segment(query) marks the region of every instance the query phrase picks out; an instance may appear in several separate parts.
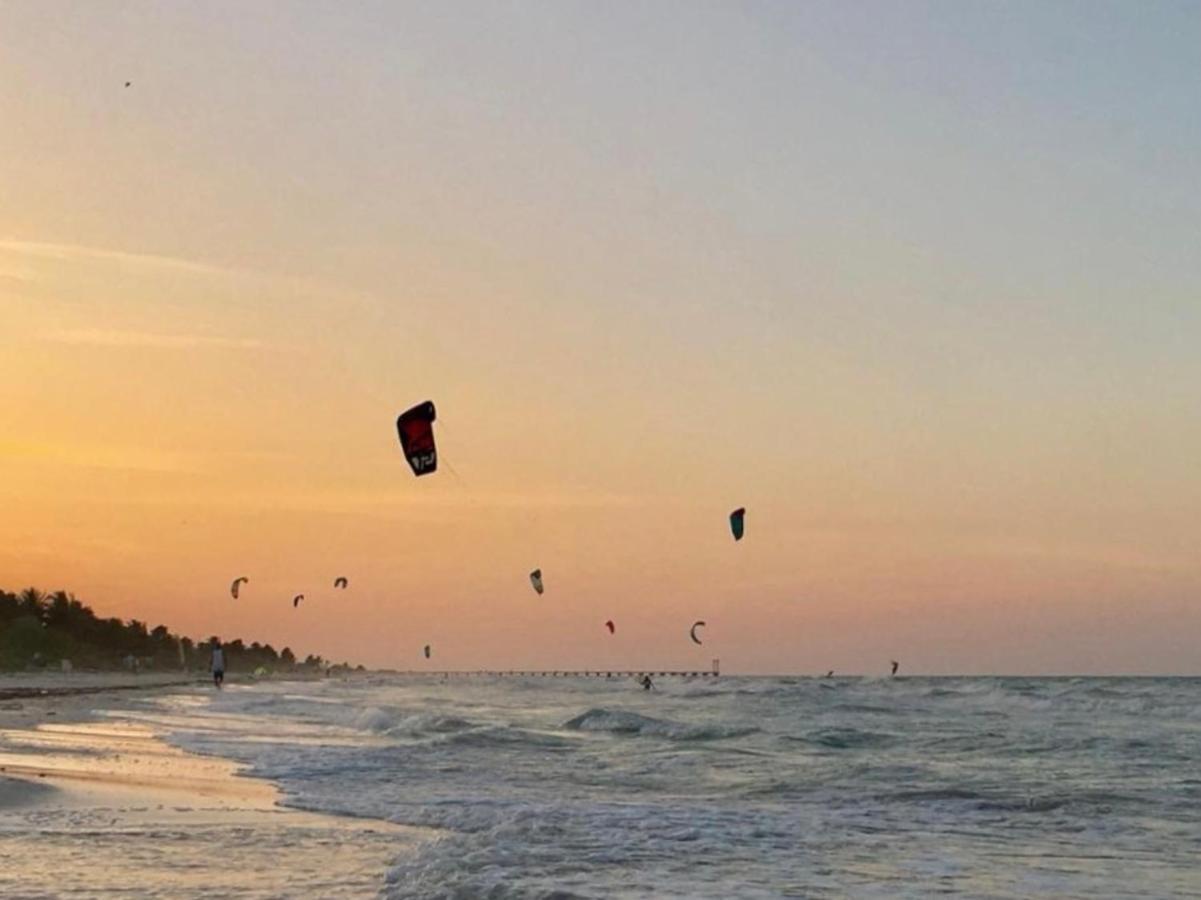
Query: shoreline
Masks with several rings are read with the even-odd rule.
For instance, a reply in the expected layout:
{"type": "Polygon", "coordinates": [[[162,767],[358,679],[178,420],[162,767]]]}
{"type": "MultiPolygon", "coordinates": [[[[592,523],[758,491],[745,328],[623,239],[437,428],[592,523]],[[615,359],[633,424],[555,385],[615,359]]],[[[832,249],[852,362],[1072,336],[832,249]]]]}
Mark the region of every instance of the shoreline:
{"type": "Polygon", "coordinates": [[[35,686],[9,687],[2,685],[4,680],[0,679],[0,701],[10,700],[31,699],[41,697],[60,697],[131,691],[145,691],[165,688],[204,684],[203,679],[194,678],[157,681],[147,681],[139,683],[109,683],[67,686],[35,686]]]}
{"type": "MultiPolygon", "coordinates": [[[[7,861],[0,874],[0,896],[36,898],[119,894],[163,898],[215,896],[254,898],[287,896],[358,897],[381,895],[391,866],[433,833],[390,823],[293,809],[281,805],[283,795],[272,781],[247,775],[239,764],[222,757],[190,753],[167,742],[161,729],[137,720],[137,713],[146,710],[146,692],[198,693],[195,679],[128,683],[134,676],[116,676],[121,683],[87,672],[92,683],[67,690],[40,680],[20,686],[22,697],[0,693],[0,855],[7,861]]],[[[55,681],[81,677],[76,672],[55,681]]]]}

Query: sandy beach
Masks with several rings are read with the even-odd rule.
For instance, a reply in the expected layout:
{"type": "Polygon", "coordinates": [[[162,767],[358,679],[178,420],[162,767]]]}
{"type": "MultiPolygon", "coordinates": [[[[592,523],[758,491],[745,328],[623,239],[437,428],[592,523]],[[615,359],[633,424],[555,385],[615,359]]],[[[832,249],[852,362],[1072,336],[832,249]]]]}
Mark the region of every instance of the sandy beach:
{"type": "Polygon", "coordinates": [[[194,755],[168,745],[155,727],[122,717],[144,707],[155,693],[205,690],[189,679],[83,673],[70,675],[0,677],[0,858],[0,897],[25,899],[66,897],[371,897],[380,893],[388,866],[421,838],[421,832],[377,821],[316,814],[281,808],[279,791],[268,781],[241,776],[237,765],[221,758],[194,755]]]}

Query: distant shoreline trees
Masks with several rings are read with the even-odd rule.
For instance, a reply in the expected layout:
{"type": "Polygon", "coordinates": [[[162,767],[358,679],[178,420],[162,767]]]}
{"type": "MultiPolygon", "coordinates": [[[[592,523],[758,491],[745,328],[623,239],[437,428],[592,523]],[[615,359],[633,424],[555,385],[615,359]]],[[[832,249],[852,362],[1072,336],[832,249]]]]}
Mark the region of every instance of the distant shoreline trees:
{"type": "MultiPolygon", "coordinates": [[[[69,592],[60,590],[49,594],[30,586],[17,594],[0,590],[0,670],[23,670],[31,668],[60,668],[64,659],[74,668],[109,670],[127,669],[165,671],[208,671],[211,638],[194,640],[174,634],[163,624],[150,629],[137,619],[101,618],[69,592]]],[[[261,667],[272,673],[316,674],[327,671],[345,672],[351,668],[345,663],[334,666],[319,656],[310,654],[300,662],[288,646],[277,652],[272,645],[235,639],[223,642],[227,671],[254,672],[261,667]]]]}

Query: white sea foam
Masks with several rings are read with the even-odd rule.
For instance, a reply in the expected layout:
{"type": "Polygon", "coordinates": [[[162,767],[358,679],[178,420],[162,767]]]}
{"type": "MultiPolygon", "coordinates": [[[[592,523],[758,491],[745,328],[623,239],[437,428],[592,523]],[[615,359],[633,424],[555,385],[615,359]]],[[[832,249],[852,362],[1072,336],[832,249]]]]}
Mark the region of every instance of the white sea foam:
{"type": "Polygon", "coordinates": [[[1194,772],[1201,741],[1195,722],[1198,681],[1069,679],[728,679],[700,684],[663,683],[652,693],[627,682],[569,680],[376,680],[259,686],[210,695],[206,706],[160,710],[182,745],[244,761],[255,775],[276,780],[296,807],[431,827],[440,836],[398,861],[380,884],[389,898],[716,897],[847,896],[925,897],[933,892],[1018,898],[1036,893],[1162,897],[1197,889],[1193,851],[1201,839],[1201,781],[1194,772]]]}

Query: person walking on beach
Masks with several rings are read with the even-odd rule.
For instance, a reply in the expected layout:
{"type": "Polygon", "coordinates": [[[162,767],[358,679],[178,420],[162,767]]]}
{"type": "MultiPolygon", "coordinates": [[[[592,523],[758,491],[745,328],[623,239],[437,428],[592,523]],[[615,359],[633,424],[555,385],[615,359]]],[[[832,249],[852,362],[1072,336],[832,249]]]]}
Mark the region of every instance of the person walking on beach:
{"type": "Polygon", "coordinates": [[[215,687],[220,690],[223,684],[225,664],[223,650],[218,640],[215,637],[212,642],[211,670],[213,675],[215,687]]]}

